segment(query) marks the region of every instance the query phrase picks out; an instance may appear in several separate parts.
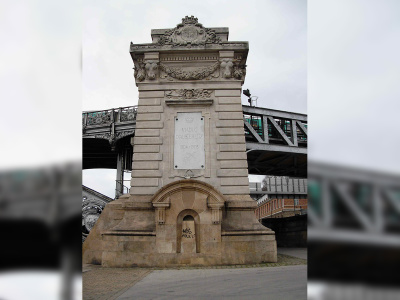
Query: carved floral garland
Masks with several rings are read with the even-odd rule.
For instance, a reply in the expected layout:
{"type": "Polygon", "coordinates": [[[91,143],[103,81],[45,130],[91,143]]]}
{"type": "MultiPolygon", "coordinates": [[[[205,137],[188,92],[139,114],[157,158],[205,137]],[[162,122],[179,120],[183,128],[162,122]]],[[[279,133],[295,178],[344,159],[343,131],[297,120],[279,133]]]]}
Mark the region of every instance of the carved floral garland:
{"type": "Polygon", "coordinates": [[[180,89],[176,90],[171,90],[166,92],[165,95],[167,99],[181,100],[190,99],[210,99],[211,97],[212,92],[211,90],[199,89],[180,89]]]}
{"type": "Polygon", "coordinates": [[[209,76],[213,73],[218,69],[220,63],[218,62],[217,62],[212,65],[207,67],[202,67],[192,71],[187,71],[177,67],[169,67],[161,63],[160,64],[160,68],[170,76],[177,79],[184,80],[203,79],[209,76]]]}

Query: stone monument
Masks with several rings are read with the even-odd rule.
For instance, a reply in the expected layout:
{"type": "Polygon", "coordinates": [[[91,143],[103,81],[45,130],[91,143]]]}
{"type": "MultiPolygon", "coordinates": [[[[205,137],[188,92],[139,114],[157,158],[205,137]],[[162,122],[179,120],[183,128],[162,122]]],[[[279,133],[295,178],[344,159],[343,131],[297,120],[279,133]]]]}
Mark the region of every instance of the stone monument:
{"type": "Polygon", "coordinates": [[[130,193],[108,204],[83,245],[83,262],[111,267],[244,264],[277,261],[277,252],[274,232],[260,224],[254,214],[256,202],[250,198],[241,96],[241,89],[246,73],[246,60],[248,53],[248,42],[228,42],[228,28],[205,28],[194,16],[184,18],[174,29],[156,29],[151,31],[152,44],[130,44],[130,52],[134,65],[134,75],[139,91],[138,109],[135,136],[132,140],[134,151],[130,193]]]}

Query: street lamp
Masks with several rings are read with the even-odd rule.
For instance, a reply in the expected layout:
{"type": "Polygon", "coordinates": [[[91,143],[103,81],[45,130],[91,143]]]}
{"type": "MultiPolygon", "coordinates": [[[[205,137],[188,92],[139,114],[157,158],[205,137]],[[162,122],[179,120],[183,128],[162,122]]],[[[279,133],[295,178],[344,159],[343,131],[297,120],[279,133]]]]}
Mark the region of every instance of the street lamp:
{"type": "Polygon", "coordinates": [[[250,106],[251,106],[251,95],[249,89],[245,89],[247,90],[243,90],[243,94],[248,97],[248,101],[250,106]]]}

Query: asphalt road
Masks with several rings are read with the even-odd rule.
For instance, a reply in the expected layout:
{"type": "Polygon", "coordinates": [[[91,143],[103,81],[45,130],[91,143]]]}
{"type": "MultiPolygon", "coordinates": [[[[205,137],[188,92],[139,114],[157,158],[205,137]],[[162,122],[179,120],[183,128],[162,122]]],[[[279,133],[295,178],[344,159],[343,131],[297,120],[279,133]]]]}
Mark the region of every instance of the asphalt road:
{"type": "Polygon", "coordinates": [[[283,299],[287,300],[294,299],[298,300],[307,299],[307,291],[306,287],[307,279],[307,265],[297,265],[295,266],[228,269],[204,269],[182,270],[162,270],[154,271],[131,287],[118,297],[119,300],[126,299],[247,299],[266,299],[270,300],[279,299],[283,299]]]}

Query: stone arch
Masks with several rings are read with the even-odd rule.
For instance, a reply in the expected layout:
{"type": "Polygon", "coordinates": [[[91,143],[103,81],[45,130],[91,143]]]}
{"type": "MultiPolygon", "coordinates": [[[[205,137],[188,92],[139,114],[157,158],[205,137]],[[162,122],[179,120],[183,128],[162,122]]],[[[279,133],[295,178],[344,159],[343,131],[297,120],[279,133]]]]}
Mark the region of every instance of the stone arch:
{"type": "Polygon", "coordinates": [[[152,204],[163,203],[168,203],[169,199],[167,198],[172,194],[185,189],[191,189],[203,192],[209,196],[209,204],[220,204],[224,205],[225,201],[225,197],[211,185],[204,182],[198,180],[188,179],[181,180],[176,181],[166,185],[154,194],[151,200],[152,204]]]}
{"type": "MultiPolygon", "coordinates": [[[[196,180],[188,179],[174,182],[167,185],[158,191],[152,198],[152,204],[155,209],[156,223],[156,236],[160,236],[158,242],[166,245],[172,243],[172,252],[181,253],[183,231],[182,225],[184,216],[191,216],[194,220],[196,249],[195,253],[200,253],[202,248],[202,243],[209,238],[207,234],[203,236],[202,232],[205,230],[208,232],[221,232],[222,207],[225,205],[225,199],[223,195],[212,186],[206,183],[196,180]]],[[[167,248],[171,249],[170,246],[164,246],[167,248]]],[[[213,236],[213,240],[218,239],[213,236]]]]}

